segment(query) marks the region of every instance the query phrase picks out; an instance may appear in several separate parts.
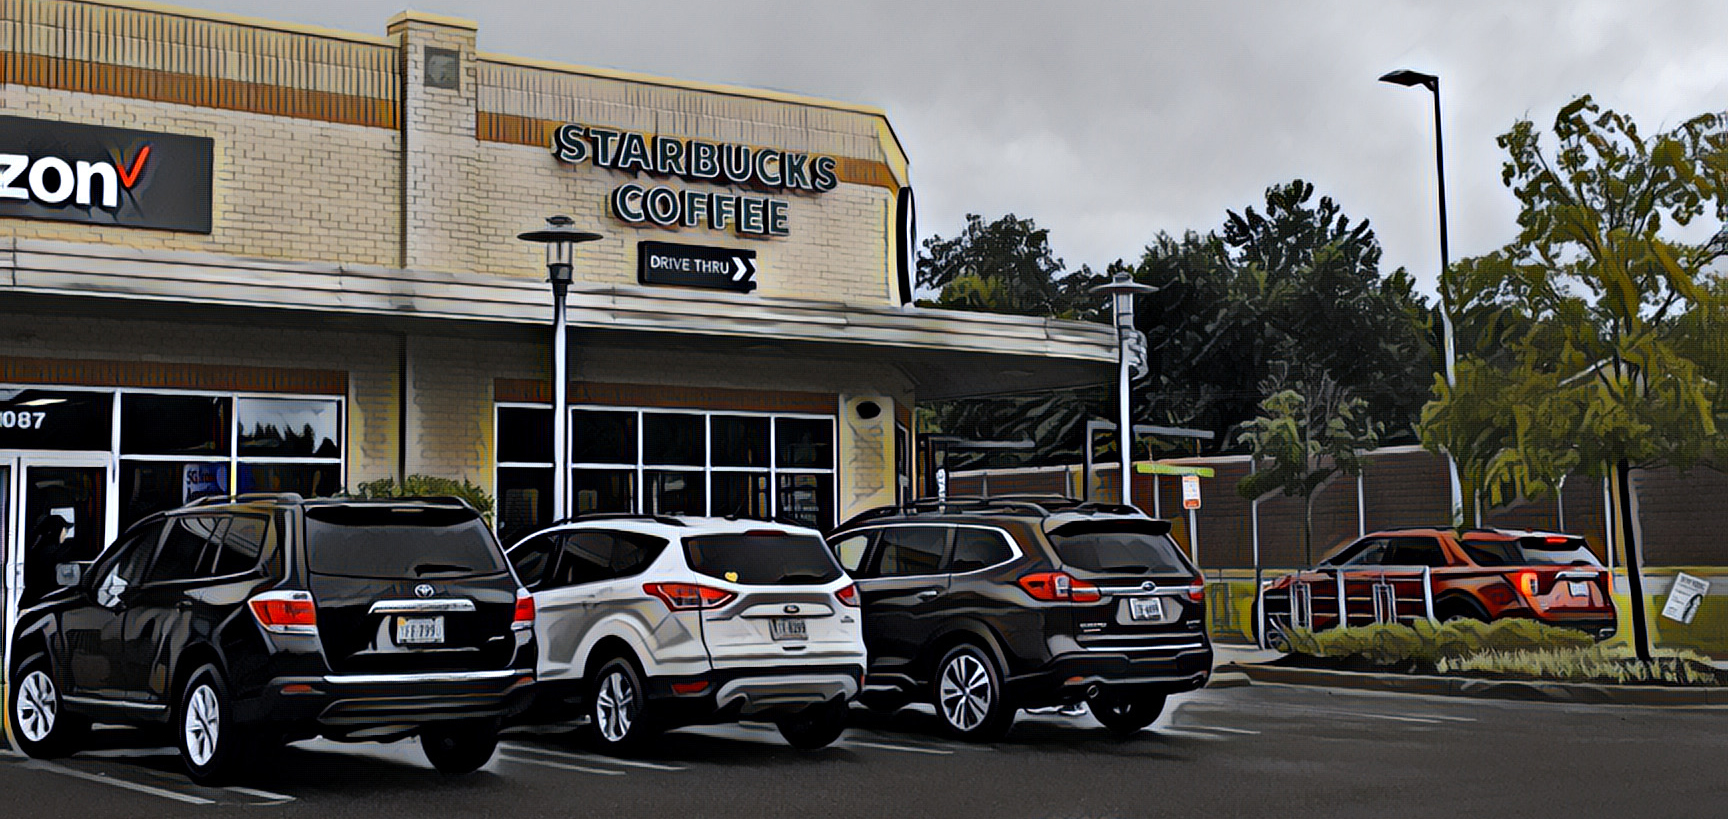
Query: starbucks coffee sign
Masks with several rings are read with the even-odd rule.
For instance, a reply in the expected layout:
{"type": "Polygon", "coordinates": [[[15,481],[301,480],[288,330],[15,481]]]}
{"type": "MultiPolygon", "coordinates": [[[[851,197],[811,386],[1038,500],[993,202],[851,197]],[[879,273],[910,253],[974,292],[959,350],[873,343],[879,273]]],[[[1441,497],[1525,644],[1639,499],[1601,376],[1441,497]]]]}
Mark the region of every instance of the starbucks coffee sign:
{"type": "Polygon", "coordinates": [[[577,124],[567,124],[555,129],[550,150],[559,161],[648,174],[657,177],[753,188],[763,194],[698,191],[666,184],[652,185],[632,181],[615,187],[607,199],[613,215],[626,223],[674,228],[702,228],[751,236],[787,236],[789,200],[775,194],[800,192],[820,195],[837,187],[836,161],[833,157],[728,143],[643,134],[577,124]]]}

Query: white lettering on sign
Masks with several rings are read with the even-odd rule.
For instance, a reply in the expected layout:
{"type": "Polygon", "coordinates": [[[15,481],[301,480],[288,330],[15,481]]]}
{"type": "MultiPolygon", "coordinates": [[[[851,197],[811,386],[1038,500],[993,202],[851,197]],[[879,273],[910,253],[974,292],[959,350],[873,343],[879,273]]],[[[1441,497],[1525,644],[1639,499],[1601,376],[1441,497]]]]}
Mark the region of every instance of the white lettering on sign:
{"type": "Polygon", "coordinates": [[[98,206],[110,210],[120,207],[120,191],[132,189],[141,177],[151,152],[149,145],[140,148],[128,166],[123,168],[111,162],[68,161],[56,156],[31,157],[21,154],[0,153],[0,198],[39,202],[48,205],[58,205],[69,201],[80,207],[98,206]]]}
{"type": "Polygon", "coordinates": [[[0,412],[0,429],[12,429],[35,430],[41,429],[48,413],[40,411],[22,411],[6,410],[0,412]]]}

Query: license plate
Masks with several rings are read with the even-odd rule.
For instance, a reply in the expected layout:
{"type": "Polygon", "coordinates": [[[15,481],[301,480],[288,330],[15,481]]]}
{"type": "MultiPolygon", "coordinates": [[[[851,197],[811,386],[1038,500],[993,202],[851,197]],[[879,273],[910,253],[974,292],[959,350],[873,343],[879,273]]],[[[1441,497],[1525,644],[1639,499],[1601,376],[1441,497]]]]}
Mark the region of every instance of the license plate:
{"type": "Polygon", "coordinates": [[[1589,598],[1591,595],[1592,584],[1588,581],[1569,581],[1569,592],[1572,597],[1589,598]]]}
{"type": "Polygon", "coordinates": [[[1149,598],[1128,598],[1130,619],[1137,621],[1155,621],[1162,620],[1164,615],[1161,598],[1151,597],[1149,598]]]}
{"type": "Polygon", "coordinates": [[[399,645],[413,645],[440,644],[444,642],[444,616],[434,617],[402,617],[397,619],[395,641],[399,645]]]}
{"type": "Polygon", "coordinates": [[[800,618],[774,618],[769,621],[769,628],[772,639],[779,641],[799,641],[807,639],[807,625],[805,620],[800,618]]]}

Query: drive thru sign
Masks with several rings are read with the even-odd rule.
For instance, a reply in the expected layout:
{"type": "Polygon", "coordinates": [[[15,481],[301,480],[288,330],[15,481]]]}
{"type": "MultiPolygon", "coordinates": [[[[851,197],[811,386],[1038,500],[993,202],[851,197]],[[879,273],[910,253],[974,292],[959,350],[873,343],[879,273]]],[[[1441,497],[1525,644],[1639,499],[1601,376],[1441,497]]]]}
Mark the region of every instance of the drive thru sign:
{"type": "Polygon", "coordinates": [[[1198,475],[1182,475],[1182,488],[1183,508],[1187,510],[1193,510],[1201,508],[1200,479],[1198,475]]]}

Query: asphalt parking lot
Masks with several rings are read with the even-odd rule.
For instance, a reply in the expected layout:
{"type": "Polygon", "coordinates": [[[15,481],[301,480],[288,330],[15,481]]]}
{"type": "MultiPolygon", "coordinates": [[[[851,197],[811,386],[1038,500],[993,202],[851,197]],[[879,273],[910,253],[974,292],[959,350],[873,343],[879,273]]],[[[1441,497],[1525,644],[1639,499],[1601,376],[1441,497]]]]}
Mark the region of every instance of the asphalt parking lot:
{"type": "Polygon", "coordinates": [[[836,747],[806,755],[786,746],[771,726],[746,724],[688,729],[669,734],[652,755],[628,761],[594,755],[568,734],[514,732],[488,767],[469,778],[445,779],[429,769],[412,741],[385,745],[297,744],[242,786],[214,789],[190,785],[172,751],[133,731],[104,731],[103,748],[49,764],[9,755],[0,761],[0,815],[86,819],[111,816],[386,817],[481,816],[961,816],[1026,817],[1299,815],[1304,816],[1509,816],[1716,815],[1728,790],[1717,768],[1728,747],[1728,710],[1552,705],[1370,694],[1280,686],[1208,689],[1178,698],[1157,725],[1129,741],[1113,741],[1090,717],[1023,716],[1005,742],[975,747],[941,739],[931,715],[911,708],[886,718],[856,709],[854,726],[836,747]]]}

